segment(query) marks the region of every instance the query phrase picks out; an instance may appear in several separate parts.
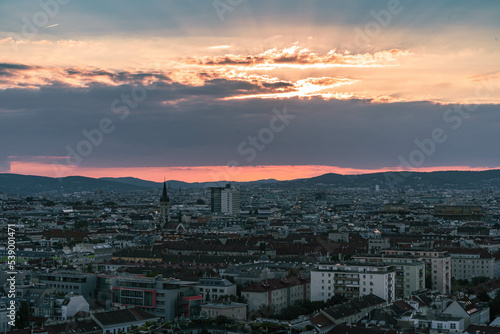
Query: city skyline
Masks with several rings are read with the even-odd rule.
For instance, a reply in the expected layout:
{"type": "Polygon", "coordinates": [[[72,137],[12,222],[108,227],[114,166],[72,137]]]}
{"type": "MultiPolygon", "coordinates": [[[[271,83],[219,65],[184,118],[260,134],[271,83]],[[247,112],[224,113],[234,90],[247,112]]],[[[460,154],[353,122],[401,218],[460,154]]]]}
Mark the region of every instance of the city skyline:
{"type": "Polygon", "coordinates": [[[0,172],[60,177],[75,175],[95,177],[131,176],[160,182],[164,177],[190,182],[307,178],[327,173],[356,174],[389,171],[482,170],[500,168],[500,158],[493,147],[498,140],[500,93],[498,1],[475,3],[460,1],[431,2],[391,1],[386,2],[286,1],[169,1],[88,3],[73,1],[51,0],[0,4],[0,161],[0,172]]]}

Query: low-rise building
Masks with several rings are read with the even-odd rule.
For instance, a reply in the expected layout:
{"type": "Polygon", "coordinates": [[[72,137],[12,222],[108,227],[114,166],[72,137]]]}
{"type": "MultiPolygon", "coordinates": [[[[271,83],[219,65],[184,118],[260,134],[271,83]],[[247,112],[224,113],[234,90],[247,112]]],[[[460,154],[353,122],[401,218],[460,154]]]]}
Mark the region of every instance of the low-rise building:
{"type": "Polygon", "coordinates": [[[81,243],[74,246],[74,252],[89,252],[93,254],[95,262],[108,261],[112,259],[113,255],[113,248],[109,244],[105,243],[95,244],[85,243],[81,243]]]}
{"type": "Polygon", "coordinates": [[[218,278],[203,278],[198,281],[197,287],[201,290],[200,291],[203,297],[203,301],[207,301],[206,302],[219,299],[223,296],[232,295],[236,295],[237,292],[236,285],[232,283],[226,279],[218,278]]]}
{"type": "Polygon", "coordinates": [[[182,316],[188,318],[199,315],[202,300],[202,296],[196,286],[197,282],[183,281],[171,278],[165,279],[160,275],[153,277],[149,277],[128,275],[111,278],[107,277],[106,279],[112,281],[105,284],[111,288],[112,302],[114,306],[132,306],[145,309],[149,312],[167,321],[172,320],[177,317],[182,316]]]}
{"type": "Polygon", "coordinates": [[[81,295],[89,301],[95,297],[96,283],[96,275],[94,274],[70,271],[55,271],[57,272],[45,273],[40,274],[38,278],[39,283],[45,284],[49,287],[54,288],[60,293],[68,293],[72,292],[76,294],[81,295]]]}
{"type": "Polygon", "coordinates": [[[92,314],[92,318],[102,329],[102,333],[111,333],[115,334],[120,333],[126,333],[130,331],[133,326],[139,327],[149,322],[158,322],[161,318],[139,308],[127,308],[129,309],[118,310],[98,313],[92,314]]]}
{"type": "Polygon", "coordinates": [[[361,296],[362,297],[355,298],[345,303],[333,306],[325,309],[315,316],[310,319],[311,322],[319,333],[331,333],[331,329],[336,325],[344,323],[354,323],[358,321],[373,310],[378,308],[382,308],[386,303],[386,300],[372,294],[361,296]]]}
{"type": "Polygon", "coordinates": [[[294,276],[282,277],[284,278],[271,279],[250,285],[242,290],[242,296],[247,299],[249,306],[249,311],[254,311],[263,305],[271,308],[274,312],[278,312],[285,308],[290,306],[299,301],[308,300],[310,297],[310,280],[304,277],[294,276]]]}
{"type": "Polygon", "coordinates": [[[209,303],[201,305],[201,313],[209,317],[225,316],[232,319],[245,320],[247,319],[247,304],[241,303],[234,303],[236,302],[228,303],[225,302],[221,303],[209,303]]]}
{"type": "Polygon", "coordinates": [[[80,312],[84,312],[88,313],[90,309],[89,304],[82,295],[75,296],[70,294],[67,298],[60,300],[58,304],[60,304],[61,312],[61,320],[67,320],[73,318],[76,314],[80,312]]]}
{"type": "Polygon", "coordinates": [[[371,254],[379,254],[382,250],[389,249],[390,249],[390,239],[386,238],[372,238],[368,240],[368,253],[371,254]]]}
{"type": "Polygon", "coordinates": [[[444,315],[448,315],[452,317],[459,317],[464,319],[464,324],[465,328],[469,326],[469,324],[474,324],[478,325],[487,324],[490,322],[490,310],[489,306],[477,305],[466,297],[464,297],[450,303],[442,313],[444,315]]]}
{"type": "Polygon", "coordinates": [[[8,332],[11,326],[8,323],[12,320],[6,316],[11,312],[7,309],[10,305],[10,299],[6,298],[0,298],[0,332],[8,332]]]}

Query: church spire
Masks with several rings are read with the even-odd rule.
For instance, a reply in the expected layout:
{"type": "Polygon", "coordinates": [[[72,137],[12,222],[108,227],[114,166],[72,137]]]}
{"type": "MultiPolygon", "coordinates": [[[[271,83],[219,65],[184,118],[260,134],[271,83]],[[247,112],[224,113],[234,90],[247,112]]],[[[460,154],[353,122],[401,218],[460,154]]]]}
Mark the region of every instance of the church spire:
{"type": "Polygon", "coordinates": [[[161,198],[160,197],[160,202],[170,202],[167,192],[166,181],[164,181],[163,188],[163,192],[161,198]]]}

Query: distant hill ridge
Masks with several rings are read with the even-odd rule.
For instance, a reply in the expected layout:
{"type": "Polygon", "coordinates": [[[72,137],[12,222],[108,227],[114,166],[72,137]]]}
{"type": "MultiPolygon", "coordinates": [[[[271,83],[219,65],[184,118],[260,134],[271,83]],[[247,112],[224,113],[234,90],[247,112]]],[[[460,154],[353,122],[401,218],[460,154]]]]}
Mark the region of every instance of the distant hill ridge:
{"type": "MultiPolygon", "coordinates": [[[[486,188],[491,187],[500,187],[500,170],[487,170],[485,171],[448,171],[426,172],[389,172],[353,175],[345,175],[330,173],[310,178],[285,181],[277,181],[273,179],[247,182],[230,182],[242,185],[272,184],[276,183],[284,187],[299,187],[319,185],[332,185],[346,187],[371,187],[378,184],[381,188],[409,186],[413,188],[428,187],[442,188],[447,187],[451,188],[476,187],[486,188]]],[[[118,192],[139,191],[161,187],[163,183],[149,181],[131,177],[115,178],[93,178],[78,176],[70,176],[62,178],[53,178],[40,176],[0,173],[0,192],[11,194],[31,194],[43,192],[62,192],[66,193],[86,191],[92,192],[97,190],[118,192]]],[[[227,181],[213,182],[201,182],[193,183],[171,180],[168,182],[171,188],[199,188],[211,186],[223,186],[227,181]]]]}

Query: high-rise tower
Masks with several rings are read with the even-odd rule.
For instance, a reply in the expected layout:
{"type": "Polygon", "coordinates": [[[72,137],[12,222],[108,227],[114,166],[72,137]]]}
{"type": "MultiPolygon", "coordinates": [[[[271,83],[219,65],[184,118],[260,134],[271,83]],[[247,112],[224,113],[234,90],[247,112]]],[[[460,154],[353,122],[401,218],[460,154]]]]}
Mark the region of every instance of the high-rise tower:
{"type": "Polygon", "coordinates": [[[211,187],[211,211],[214,213],[221,213],[228,214],[234,216],[239,215],[240,209],[240,194],[238,189],[231,188],[230,184],[227,184],[226,187],[211,187]]]}

